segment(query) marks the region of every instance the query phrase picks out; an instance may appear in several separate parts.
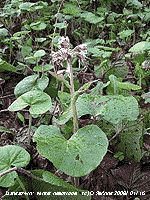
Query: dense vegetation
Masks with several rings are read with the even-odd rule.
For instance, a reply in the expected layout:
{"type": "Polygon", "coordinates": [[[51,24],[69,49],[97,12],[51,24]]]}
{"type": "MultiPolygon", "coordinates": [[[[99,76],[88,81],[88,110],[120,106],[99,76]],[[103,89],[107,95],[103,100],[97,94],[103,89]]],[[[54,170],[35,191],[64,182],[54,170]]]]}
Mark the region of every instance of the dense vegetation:
{"type": "MultiPolygon", "coordinates": [[[[9,188],[8,192],[24,192],[23,198],[30,199],[35,198],[44,199],[35,194],[30,197],[27,184],[29,181],[21,174],[26,174],[35,181],[31,192],[45,191],[49,199],[58,197],[53,192],[60,191],[77,192],[79,198],[90,199],[89,191],[79,187],[81,182],[80,177],[86,176],[98,167],[108,152],[120,161],[133,161],[137,164],[150,155],[150,146],[145,146],[144,139],[145,135],[149,135],[150,124],[149,120],[150,114],[149,106],[150,100],[150,31],[149,27],[150,21],[150,0],[144,1],[132,0],[120,1],[105,1],[101,0],[85,1],[72,0],[68,1],[52,0],[48,3],[44,1],[32,2],[20,0],[7,0],[6,2],[0,1],[0,86],[1,92],[0,103],[1,109],[0,113],[2,119],[5,112],[14,117],[14,124],[18,123],[20,127],[10,127],[5,125],[8,123],[0,123],[1,138],[0,157],[0,186],[9,188]],[[45,158],[55,166],[54,174],[47,170],[29,167],[32,159],[31,148],[43,159],[45,158]],[[13,89],[14,96],[8,104],[3,99],[9,99],[11,94],[4,89],[10,82],[13,89]],[[67,175],[67,182],[60,177],[61,172],[67,175]],[[34,185],[42,185],[43,191],[34,185]],[[45,184],[49,184],[47,189],[45,184]]],[[[18,199],[19,196],[3,195],[2,199],[18,199]]],[[[132,189],[128,186],[121,182],[120,184],[123,188],[132,189]]],[[[75,194],[68,197],[75,200],[75,194]]],[[[125,195],[129,199],[132,193],[125,195]]],[[[116,176],[116,170],[111,173],[116,176]]],[[[145,192],[149,191],[148,187],[145,192]]]]}

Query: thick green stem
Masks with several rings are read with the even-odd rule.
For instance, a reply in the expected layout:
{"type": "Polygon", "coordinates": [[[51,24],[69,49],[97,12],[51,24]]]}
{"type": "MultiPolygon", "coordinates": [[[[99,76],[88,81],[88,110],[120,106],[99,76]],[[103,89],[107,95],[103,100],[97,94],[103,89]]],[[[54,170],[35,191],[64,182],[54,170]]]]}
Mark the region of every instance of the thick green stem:
{"type": "Polygon", "coordinates": [[[48,71],[50,74],[60,81],[65,83],[66,87],[69,87],[67,88],[71,89],[71,87],[67,81],[53,72],[49,71],[48,71]]]}
{"type": "Polygon", "coordinates": [[[70,58],[68,63],[67,61],[67,66],[69,63],[70,73],[70,81],[71,87],[70,91],[71,95],[71,101],[73,116],[73,120],[74,128],[73,133],[75,133],[79,130],[78,125],[78,121],[76,107],[76,101],[74,89],[73,77],[72,66],[72,65],[70,58]]]}

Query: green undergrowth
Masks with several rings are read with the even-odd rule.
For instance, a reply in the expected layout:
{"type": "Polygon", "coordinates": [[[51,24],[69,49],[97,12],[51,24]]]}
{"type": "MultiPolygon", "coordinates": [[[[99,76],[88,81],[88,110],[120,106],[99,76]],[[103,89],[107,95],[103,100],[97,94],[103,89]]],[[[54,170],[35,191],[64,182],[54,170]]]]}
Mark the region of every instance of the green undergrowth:
{"type": "MultiPolygon", "coordinates": [[[[36,142],[36,148],[39,154],[51,161],[58,171],[63,172],[68,176],[74,178],[74,182],[70,184],[48,171],[40,170],[28,170],[22,169],[30,163],[30,154],[20,145],[6,145],[0,148],[0,186],[9,188],[3,199],[17,199],[23,197],[29,200],[33,196],[39,199],[53,199],[92,199],[87,190],[78,189],[80,177],[87,175],[98,166],[106,154],[109,146],[114,146],[115,157],[121,160],[131,159],[138,163],[148,151],[143,151],[143,135],[149,131],[149,105],[150,101],[149,82],[150,31],[147,25],[149,21],[149,8],[138,1],[114,2],[109,2],[98,1],[97,6],[93,0],[88,5],[87,1],[75,1],[67,2],[52,0],[51,4],[41,1],[35,3],[12,0],[4,4],[0,12],[0,41],[0,72],[8,71],[26,77],[15,85],[14,92],[16,100],[8,107],[8,111],[17,112],[17,116],[24,126],[28,118],[28,125],[23,132],[23,137],[18,136],[15,130],[0,126],[0,131],[15,135],[17,143],[25,141],[26,145],[31,145],[31,141],[36,142]],[[82,125],[82,120],[86,115],[90,116],[88,120],[88,125],[82,125]],[[133,63],[134,69],[131,77],[129,77],[129,68],[133,63]],[[143,100],[147,112],[141,110],[140,104],[143,100]],[[37,125],[33,125],[33,119],[37,119],[37,125]],[[135,80],[135,84],[131,83],[130,78],[135,80]],[[15,191],[14,196],[7,194],[15,191]],[[17,23],[21,27],[18,32],[17,23]],[[71,192],[63,196],[64,192],[71,192]],[[21,197],[17,192],[22,192],[21,197]],[[122,3],[123,9],[119,8],[122,3]],[[61,192],[61,196],[56,194],[61,192]],[[18,175],[22,173],[27,175],[18,175]],[[43,191],[47,193],[39,193],[43,191]]],[[[11,77],[0,77],[0,88],[3,89],[3,84],[10,81],[11,77]]],[[[150,4],[146,0],[144,4],[150,4]]]]}

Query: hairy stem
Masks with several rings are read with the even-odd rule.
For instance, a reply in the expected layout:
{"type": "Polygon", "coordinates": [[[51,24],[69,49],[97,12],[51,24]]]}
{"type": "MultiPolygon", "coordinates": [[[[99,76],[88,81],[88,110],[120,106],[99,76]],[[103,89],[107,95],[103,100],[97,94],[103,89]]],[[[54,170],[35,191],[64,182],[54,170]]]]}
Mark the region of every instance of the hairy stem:
{"type": "Polygon", "coordinates": [[[71,101],[73,116],[73,120],[74,128],[73,133],[76,133],[79,129],[78,125],[78,121],[76,107],[76,101],[74,89],[73,77],[72,66],[72,65],[70,58],[68,63],[67,61],[67,65],[69,65],[70,71],[70,81],[71,87],[70,91],[71,95],[71,101]]]}

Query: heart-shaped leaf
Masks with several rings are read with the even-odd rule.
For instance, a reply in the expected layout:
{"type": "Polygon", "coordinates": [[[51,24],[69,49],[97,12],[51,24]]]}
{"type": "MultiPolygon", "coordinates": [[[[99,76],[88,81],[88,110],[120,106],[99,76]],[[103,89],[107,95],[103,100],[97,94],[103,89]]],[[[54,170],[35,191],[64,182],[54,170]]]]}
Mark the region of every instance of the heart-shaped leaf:
{"type": "Polygon", "coordinates": [[[79,177],[83,176],[89,173],[97,167],[102,160],[105,155],[107,151],[108,144],[108,140],[105,134],[98,126],[92,125],[87,126],[80,129],[68,140],[65,139],[61,133],[58,127],[52,126],[43,125],[38,128],[33,137],[34,142],[37,142],[37,148],[40,154],[50,160],[59,171],[62,171],[68,175],[79,177]]]}
{"type": "MultiPolygon", "coordinates": [[[[101,114],[106,120],[116,124],[118,121],[126,119],[131,120],[131,121],[136,119],[139,114],[138,104],[137,100],[133,97],[125,97],[121,95],[110,95],[104,96],[100,95],[96,94],[84,94],[78,97],[77,101],[76,102],[77,116],[78,118],[86,114],[90,114],[94,116],[97,116],[101,114]]],[[[57,123],[61,125],[62,124],[66,123],[73,115],[72,114],[72,109],[70,105],[57,121],[57,123]]]]}
{"type": "Polygon", "coordinates": [[[14,90],[14,93],[16,97],[17,97],[31,90],[36,83],[35,82],[39,75],[35,74],[36,75],[32,75],[25,78],[17,84],[14,90]]]}
{"type": "MultiPolygon", "coordinates": [[[[6,145],[8,146],[0,147],[0,175],[3,171],[4,172],[10,169],[11,169],[11,165],[18,167],[23,167],[27,166],[30,160],[30,155],[26,150],[21,147],[13,145],[6,145]]],[[[0,186],[5,187],[9,187],[14,185],[15,184],[15,180],[14,179],[19,175],[14,171],[7,174],[0,178],[0,186]]]]}
{"type": "Polygon", "coordinates": [[[32,90],[34,91],[30,91],[22,95],[9,106],[8,109],[10,111],[18,111],[30,105],[32,107],[29,110],[31,114],[42,114],[46,112],[51,108],[52,104],[50,96],[43,92],[38,90],[32,90]]]}
{"type": "Polygon", "coordinates": [[[16,96],[17,97],[18,97],[23,94],[29,91],[33,90],[38,89],[42,91],[47,87],[49,82],[49,78],[45,76],[44,76],[37,80],[38,76],[39,75],[34,74],[36,75],[32,75],[25,78],[16,85],[14,92],[16,96]]]}

